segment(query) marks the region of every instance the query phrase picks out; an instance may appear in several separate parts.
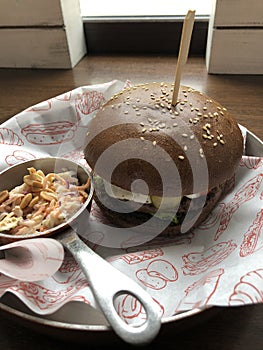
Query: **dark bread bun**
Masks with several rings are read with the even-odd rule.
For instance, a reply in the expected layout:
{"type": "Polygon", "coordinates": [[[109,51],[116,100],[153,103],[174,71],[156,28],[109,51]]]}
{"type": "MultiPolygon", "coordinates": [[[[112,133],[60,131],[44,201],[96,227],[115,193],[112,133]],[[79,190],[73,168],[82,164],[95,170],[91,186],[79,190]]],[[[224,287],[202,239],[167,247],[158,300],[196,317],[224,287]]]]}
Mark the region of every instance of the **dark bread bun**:
{"type": "Polygon", "coordinates": [[[181,86],[178,95],[178,102],[175,106],[171,106],[173,83],[150,83],[127,88],[114,96],[100,109],[90,123],[84,153],[85,158],[93,170],[100,176],[112,184],[127,190],[131,190],[131,185],[135,179],[144,179],[148,186],[149,194],[163,196],[163,182],[160,170],[166,174],[170,174],[173,182],[173,188],[179,188],[172,194],[181,196],[199,192],[205,192],[232,177],[242,156],[243,148],[243,140],[241,132],[236,122],[226,109],[217,102],[204,94],[189,87],[181,86]],[[102,162],[98,161],[104,152],[110,150],[113,145],[117,146],[120,141],[119,147],[108,153],[102,162]],[[171,170],[175,163],[180,176],[174,181],[174,174],[171,170]],[[200,173],[197,180],[194,185],[195,172],[200,169],[200,173]],[[167,157],[160,151],[158,145],[167,152],[167,157]],[[202,175],[203,169],[207,169],[208,178],[202,175]],[[117,164],[113,171],[109,171],[113,164],[117,164]]]}

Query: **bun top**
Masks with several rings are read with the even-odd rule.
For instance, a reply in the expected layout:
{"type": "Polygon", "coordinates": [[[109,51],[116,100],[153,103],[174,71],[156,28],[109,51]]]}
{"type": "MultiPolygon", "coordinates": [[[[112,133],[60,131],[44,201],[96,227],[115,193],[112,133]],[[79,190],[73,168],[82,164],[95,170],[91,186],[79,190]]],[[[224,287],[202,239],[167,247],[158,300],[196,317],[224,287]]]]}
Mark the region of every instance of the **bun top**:
{"type": "Polygon", "coordinates": [[[171,196],[205,192],[232,177],[242,156],[243,148],[243,138],[240,130],[236,122],[226,109],[221,104],[202,93],[190,87],[180,86],[177,103],[174,107],[172,103],[173,83],[147,83],[127,88],[112,97],[97,113],[89,125],[84,153],[85,158],[95,173],[114,185],[136,192],[160,196],[169,194],[171,196]],[[133,183],[137,179],[145,180],[147,187],[142,181],[133,183]]]}

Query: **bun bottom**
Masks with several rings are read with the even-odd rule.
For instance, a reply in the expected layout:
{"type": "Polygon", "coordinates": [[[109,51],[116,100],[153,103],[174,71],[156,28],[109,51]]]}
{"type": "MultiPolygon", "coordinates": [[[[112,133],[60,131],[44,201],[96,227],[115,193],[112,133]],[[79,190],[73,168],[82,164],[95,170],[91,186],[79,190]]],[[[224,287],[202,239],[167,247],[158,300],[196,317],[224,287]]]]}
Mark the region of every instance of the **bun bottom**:
{"type": "Polygon", "coordinates": [[[172,236],[185,234],[197,227],[206,220],[209,215],[219,201],[229,191],[233,184],[233,180],[229,180],[219,186],[217,192],[212,196],[207,198],[202,210],[198,210],[194,213],[190,213],[191,221],[186,222],[189,228],[188,232],[181,232],[182,224],[176,224],[172,222],[159,219],[144,212],[136,211],[129,213],[120,213],[116,207],[116,211],[109,209],[114,204],[115,200],[110,197],[104,191],[103,196],[104,205],[97,196],[95,191],[93,198],[105,217],[107,219],[115,226],[119,228],[127,228],[132,229],[136,232],[141,233],[157,232],[156,237],[157,235],[168,236],[172,236]],[[140,225],[145,224],[141,230],[140,225]]]}

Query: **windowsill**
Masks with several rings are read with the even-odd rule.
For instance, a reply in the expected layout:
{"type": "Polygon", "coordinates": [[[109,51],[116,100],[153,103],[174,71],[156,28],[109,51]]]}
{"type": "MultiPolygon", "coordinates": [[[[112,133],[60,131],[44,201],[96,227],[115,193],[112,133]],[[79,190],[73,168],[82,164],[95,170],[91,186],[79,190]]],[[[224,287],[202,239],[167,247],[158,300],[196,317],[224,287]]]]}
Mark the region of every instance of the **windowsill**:
{"type": "MultiPolygon", "coordinates": [[[[105,23],[106,22],[110,23],[115,22],[113,23],[120,22],[143,22],[141,23],[148,22],[183,22],[183,21],[185,17],[181,15],[176,16],[172,15],[164,15],[160,16],[155,15],[157,16],[82,16],[83,22],[83,23],[92,22],[97,22],[97,23],[101,22],[105,23]]],[[[209,15],[199,15],[195,17],[195,20],[199,22],[208,22],[210,17],[209,15]]]]}

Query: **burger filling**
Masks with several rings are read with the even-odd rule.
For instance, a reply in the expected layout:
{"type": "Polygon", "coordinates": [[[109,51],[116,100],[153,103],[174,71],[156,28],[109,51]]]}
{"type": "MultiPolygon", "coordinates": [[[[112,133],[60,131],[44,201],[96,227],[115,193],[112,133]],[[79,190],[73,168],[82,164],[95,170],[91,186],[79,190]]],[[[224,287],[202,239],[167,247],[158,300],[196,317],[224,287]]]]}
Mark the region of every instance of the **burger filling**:
{"type": "Polygon", "coordinates": [[[171,225],[177,225],[181,224],[185,217],[191,202],[191,211],[199,213],[201,208],[209,202],[213,201],[216,203],[221,195],[226,190],[226,182],[218,186],[213,188],[206,193],[197,193],[179,197],[163,197],[146,195],[132,192],[123,189],[108,182],[95,174],[94,178],[95,190],[96,194],[100,201],[103,199],[103,203],[106,207],[110,200],[110,208],[114,204],[114,209],[117,213],[119,207],[121,213],[121,204],[122,202],[129,206],[132,212],[134,208],[133,215],[144,216],[145,221],[154,215],[157,219],[164,220],[169,220],[171,225]],[[138,210],[138,203],[142,204],[138,210]],[[175,214],[175,207],[178,208],[175,214]]]}

